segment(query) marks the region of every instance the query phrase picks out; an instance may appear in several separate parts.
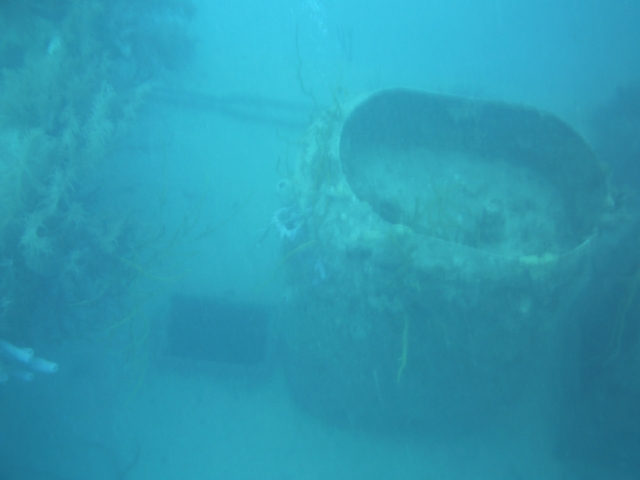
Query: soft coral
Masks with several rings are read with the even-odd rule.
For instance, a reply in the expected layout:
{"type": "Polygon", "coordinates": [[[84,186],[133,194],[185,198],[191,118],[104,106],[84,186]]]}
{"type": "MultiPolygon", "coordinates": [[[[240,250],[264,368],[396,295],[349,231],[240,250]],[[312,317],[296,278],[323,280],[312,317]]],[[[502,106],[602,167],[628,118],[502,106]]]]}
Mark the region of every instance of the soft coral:
{"type": "Polygon", "coordinates": [[[43,211],[37,211],[27,215],[25,219],[25,228],[19,242],[23,252],[27,266],[33,270],[41,270],[44,260],[51,255],[53,248],[51,240],[46,234],[45,215],[43,211]]]}

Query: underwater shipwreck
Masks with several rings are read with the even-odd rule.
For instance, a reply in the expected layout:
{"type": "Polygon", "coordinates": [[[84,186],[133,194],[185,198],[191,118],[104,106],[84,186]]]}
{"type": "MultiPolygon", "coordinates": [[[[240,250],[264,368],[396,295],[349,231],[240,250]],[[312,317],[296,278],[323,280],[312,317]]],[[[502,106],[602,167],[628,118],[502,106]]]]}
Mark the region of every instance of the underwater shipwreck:
{"type": "Polygon", "coordinates": [[[606,172],[583,138],[555,115],[529,107],[441,95],[407,89],[389,89],[368,94],[322,115],[305,134],[301,156],[280,189],[285,191],[280,226],[286,274],[286,295],[277,328],[285,350],[283,363],[289,385],[296,399],[310,410],[335,422],[385,428],[450,429],[486,420],[521,397],[538,359],[558,340],[568,309],[589,279],[589,266],[602,216],[612,207],[606,172]]]}

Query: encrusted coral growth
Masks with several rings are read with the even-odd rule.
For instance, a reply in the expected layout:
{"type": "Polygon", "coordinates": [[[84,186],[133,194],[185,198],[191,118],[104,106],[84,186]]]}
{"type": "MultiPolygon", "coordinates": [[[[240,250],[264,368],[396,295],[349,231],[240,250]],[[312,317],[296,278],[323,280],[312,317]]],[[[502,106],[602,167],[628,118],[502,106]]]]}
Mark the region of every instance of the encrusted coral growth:
{"type": "Polygon", "coordinates": [[[31,324],[46,321],[31,314],[40,302],[56,301],[62,317],[72,318],[72,306],[87,305],[92,300],[114,301],[107,293],[126,291],[126,284],[135,274],[123,259],[136,254],[143,245],[135,240],[139,236],[128,212],[112,200],[113,194],[98,178],[109,174],[109,160],[118,141],[128,129],[151,86],[163,75],[179,63],[177,58],[189,58],[189,39],[185,27],[191,13],[190,2],[177,0],[87,0],[44,0],[40,2],[10,0],[0,5],[0,120],[0,294],[8,307],[2,310],[2,326],[16,335],[31,324]]]}

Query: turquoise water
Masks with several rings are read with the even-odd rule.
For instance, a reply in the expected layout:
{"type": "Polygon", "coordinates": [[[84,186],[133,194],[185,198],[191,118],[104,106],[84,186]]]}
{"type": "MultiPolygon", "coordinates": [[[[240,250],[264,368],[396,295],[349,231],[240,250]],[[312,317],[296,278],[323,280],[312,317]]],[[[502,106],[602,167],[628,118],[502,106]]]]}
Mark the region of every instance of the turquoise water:
{"type": "MultiPolygon", "coordinates": [[[[640,8],[631,2],[525,2],[464,0],[417,2],[301,0],[266,2],[117,1],[85,3],[7,1],[0,8],[0,154],[0,337],[60,366],[54,373],[36,371],[29,382],[19,377],[33,368],[10,355],[0,357],[0,369],[8,378],[0,387],[0,479],[424,479],[631,479],[640,477],[640,420],[639,235],[636,194],[640,184],[640,61],[638,57],[640,8]],[[343,307],[350,315],[327,318],[339,338],[366,345],[377,334],[363,312],[384,311],[389,317],[389,372],[375,365],[356,389],[368,384],[373,405],[350,405],[340,410],[342,390],[325,389],[334,377],[343,389],[351,372],[345,365],[295,363],[328,339],[311,337],[294,344],[283,327],[321,317],[310,299],[346,275],[318,235],[319,212],[299,203],[293,174],[305,148],[305,133],[313,121],[366,93],[395,86],[532,107],[555,114],[584,136],[605,166],[611,190],[579,288],[570,299],[553,297],[563,286],[550,284],[549,302],[563,307],[535,341],[544,345],[527,359],[526,384],[472,419],[458,413],[460,404],[473,404],[484,376],[510,378],[522,358],[513,352],[513,367],[502,371],[464,370],[469,386],[464,401],[431,391],[433,404],[450,406],[437,428],[383,417],[393,392],[430,380],[412,371],[418,348],[410,336],[422,327],[408,323],[389,288],[343,307]],[[197,313],[174,299],[187,297],[203,301],[197,313]]],[[[455,332],[434,328],[440,310],[422,298],[411,308],[442,339],[455,332]]],[[[410,268],[397,266],[385,276],[399,279],[397,291],[420,297],[410,268]]],[[[495,336],[480,337],[471,329],[464,341],[485,353],[504,346],[495,336]]],[[[425,371],[452,366],[445,348],[432,357],[419,356],[425,371]]],[[[542,300],[532,294],[509,300],[525,315],[542,300]]],[[[453,196],[468,201],[485,196],[469,190],[453,196]]],[[[483,289],[480,285],[463,297],[471,304],[483,289]]],[[[352,248],[353,266],[369,253],[352,248]]],[[[477,313],[486,321],[501,302],[477,313]]],[[[453,183],[439,177],[442,186],[464,182],[464,171],[453,183]]],[[[541,251],[528,264],[553,258],[541,251]]],[[[367,361],[355,349],[351,361],[367,361]]],[[[342,308],[340,291],[331,298],[342,308]]],[[[410,413],[425,407],[409,404],[410,413]]]]}

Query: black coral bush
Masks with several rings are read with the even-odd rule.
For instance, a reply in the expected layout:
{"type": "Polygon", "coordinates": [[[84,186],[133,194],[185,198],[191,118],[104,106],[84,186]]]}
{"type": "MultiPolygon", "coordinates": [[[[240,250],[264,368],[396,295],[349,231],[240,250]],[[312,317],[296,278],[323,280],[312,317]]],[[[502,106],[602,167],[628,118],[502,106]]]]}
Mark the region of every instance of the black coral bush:
{"type": "Polygon", "coordinates": [[[178,58],[186,58],[190,43],[185,26],[191,11],[188,2],[169,0],[54,0],[31,2],[8,1],[0,4],[0,130],[0,265],[0,298],[5,306],[0,313],[0,329],[19,331],[35,326],[39,320],[28,314],[35,302],[56,300],[66,319],[73,318],[75,308],[97,307],[100,302],[115,302],[127,291],[126,286],[136,274],[125,260],[138,256],[145,245],[127,211],[104,199],[114,195],[100,180],[100,173],[108,172],[114,148],[136,117],[137,110],[154,84],[176,64],[178,58]],[[43,288],[55,291],[56,295],[37,295],[43,288]]]}

